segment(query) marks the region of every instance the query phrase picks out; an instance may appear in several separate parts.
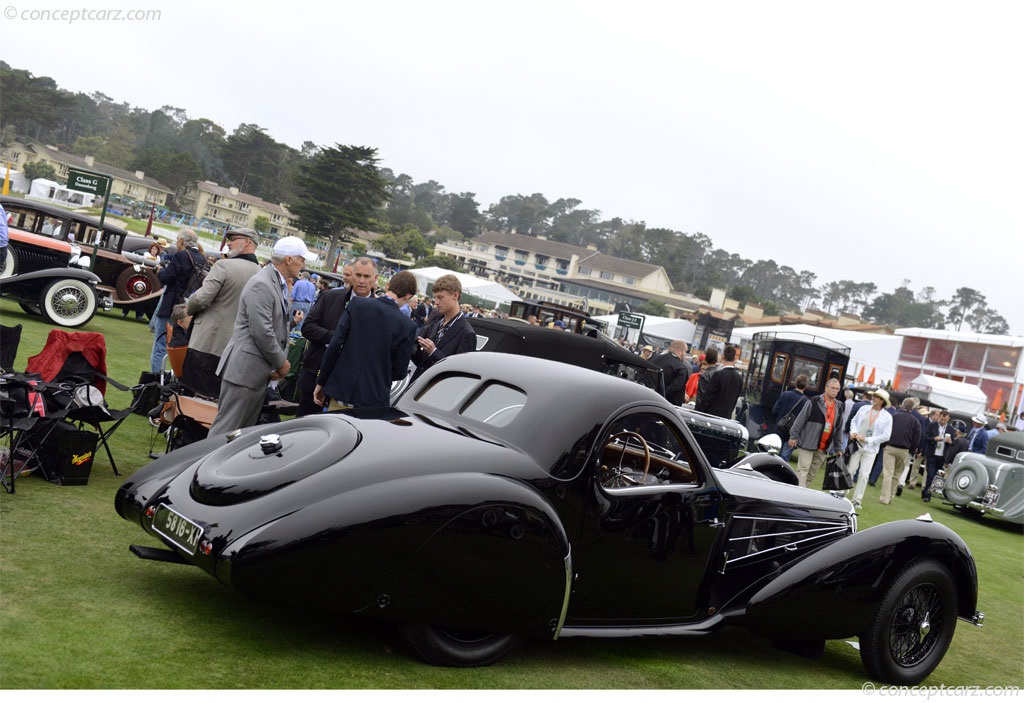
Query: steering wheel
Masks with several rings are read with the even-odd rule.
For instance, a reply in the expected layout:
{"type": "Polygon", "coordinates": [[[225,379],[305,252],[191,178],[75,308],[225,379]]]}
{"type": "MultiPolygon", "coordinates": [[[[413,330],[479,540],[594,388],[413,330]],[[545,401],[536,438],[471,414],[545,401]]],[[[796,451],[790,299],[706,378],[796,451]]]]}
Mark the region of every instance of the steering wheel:
{"type": "Polygon", "coordinates": [[[608,445],[617,440],[622,440],[623,444],[618,466],[609,471],[610,475],[602,483],[607,487],[626,487],[630,485],[642,485],[646,484],[650,466],[650,447],[642,436],[632,431],[621,431],[609,437],[608,445]],[[630,438],[639,442],[644,451],[644,460],[642,476],[640,480],[635,479],[632,474],[634,473],[623,466],[623,461],[630,438]]]}

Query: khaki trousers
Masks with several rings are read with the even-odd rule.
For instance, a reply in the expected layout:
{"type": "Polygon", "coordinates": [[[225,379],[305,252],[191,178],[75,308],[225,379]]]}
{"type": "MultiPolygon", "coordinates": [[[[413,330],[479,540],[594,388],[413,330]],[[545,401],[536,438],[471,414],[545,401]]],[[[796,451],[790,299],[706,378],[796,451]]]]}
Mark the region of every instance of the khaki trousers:
{"type": "Polygon", "coordinates": [[[799,448],[798,451],[797,472],[800,487],[812,487],[816,475],[818,471],[824,463],[827,457],[827,453],[819,450],[810,450],[799,448]]]}
{"type": "Polygon", "coordinates": [[[899,475],[908,464],[910,457],[910,450],[888,446],[883,450],[883,470],[881,478],[880,499],[881,504],[890,504],[895,494],[893,480],[894,474],[899,475]]]}

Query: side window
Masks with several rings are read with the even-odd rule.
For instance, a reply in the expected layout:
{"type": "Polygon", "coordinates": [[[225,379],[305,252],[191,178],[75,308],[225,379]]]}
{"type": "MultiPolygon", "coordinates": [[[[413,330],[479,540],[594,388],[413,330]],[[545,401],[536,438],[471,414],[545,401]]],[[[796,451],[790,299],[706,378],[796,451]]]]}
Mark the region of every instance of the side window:
{"type": "Polygon", "coordinates": [[[659,415],[652,413],[635,413],[619,419],[610,426],[603,439],[598,458],[598,469],[602,485],[609,489],[626,489],[638,487],[677,484],[697,485],[700,481],[698,466],[688,445],[673,425],[659,415]]]}

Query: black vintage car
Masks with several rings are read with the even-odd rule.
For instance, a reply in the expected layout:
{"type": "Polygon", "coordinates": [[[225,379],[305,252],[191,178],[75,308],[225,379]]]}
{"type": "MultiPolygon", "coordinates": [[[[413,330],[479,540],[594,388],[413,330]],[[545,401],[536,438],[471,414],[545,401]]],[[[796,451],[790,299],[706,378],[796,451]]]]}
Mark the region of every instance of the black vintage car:
{"type": "Polygon", "coordinates": [[[63,241],[22,231],[11,225],[8,230],[9,238],[6,260],[0,274],[0,296],[14,300],[28,313],[43,316],[50,324],[71,327],[80,327],[91,320],[99,306],[110,308],[109,296],[98,289],[100,278],[82,266],[89,265],[78,246],[63,241]]]}
{"type": "MultiPolygon", "coordinates": [[[[0,201],[11,219],[10,227],[69,243],[81,250],[84,266],[100,278],[98,288],[110,298],[114,306],[150,313],[155,309],[162,291],[162,284],[156,274],[154,264],[146,261],[142,256],[154,240],[131,234],[120,226],[105,221],[101,229],[99,219],[48,204],[11,197],[0,197],[0,201]]],[[[15,258],[15,273],[19,272],[15,258]]]]}
{"type": "Polygon", "coordinates": [[[926,518],[895,522],[860,531],[849,500],[770,479],[759,467],[782,461],[764,453],[748,455],[731,469],[712,469],[675,407],[640,384],[564,364],[515,355],[478,352],[449,357],[416,379],[394,408],[349,410],[254,427],[189,445],[154,461],[120,486],[115,501],[118,514],[141,527],[162,546],[131,546],[139,557],[195,565],[244,595],[400,621],[411,649],[432,665],[471,666],[495,662],[524,636],[546,638],[702,634],[732,623],[768,637],[820,648],[826,639],[858,636],[866,670],[882,681],[913,685],[929,676],[951,643],[958,616],[978,624],[976,570],[970,550],[954,532],[926,518]]]}

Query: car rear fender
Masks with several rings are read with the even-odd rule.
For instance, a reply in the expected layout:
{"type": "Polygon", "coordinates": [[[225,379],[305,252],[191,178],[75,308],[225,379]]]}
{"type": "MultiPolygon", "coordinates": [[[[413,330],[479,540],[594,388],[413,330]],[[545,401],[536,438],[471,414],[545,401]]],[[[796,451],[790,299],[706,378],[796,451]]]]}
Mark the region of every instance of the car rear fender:
{"type": "Polygon", "coordinates": [[[451,473],[401,478],[365,486],[326,499],[282,517],[235,540],[220,555],[216,577],[235,588],[256,598],[296,597],[344,612],[360,612],[380,617],[494,631],[524,631],[551,636],[564,614],[569,586],[569,541],[551,504],[531,486],[508,478],[478,473],[451,473]]]}
{"type": "Polygon", "coordinates": [[[797,562],[750,598],[742,621],[754,633],[777,637],[784,634],[787,639],[832,639],[860,635],[871,621],[888,586],[911,560],[933,558],[949,568],[956,584],[959,616],[967,618],[974,616],[977,599],[977,572],[971,553],[961,538],[949,529],[925,517],[888,523],[855,534],[833,543],[797,562]]]}
{"type": "MultiPolygon", "coordinates": [[[[226,439],[222,436],[207,439],[189,444],[163,455],[136,472],[122,483],[115,496],[115,507],[119,515],[125,519],[145,526],[142,517],[145,510],[152,501],[163,492],[167,485],[185,471],[192,468],[195,462],[226,443],[226,439]]],[[[259,431],[261,427],[243,429],[244,433],[259,431]]]]}

